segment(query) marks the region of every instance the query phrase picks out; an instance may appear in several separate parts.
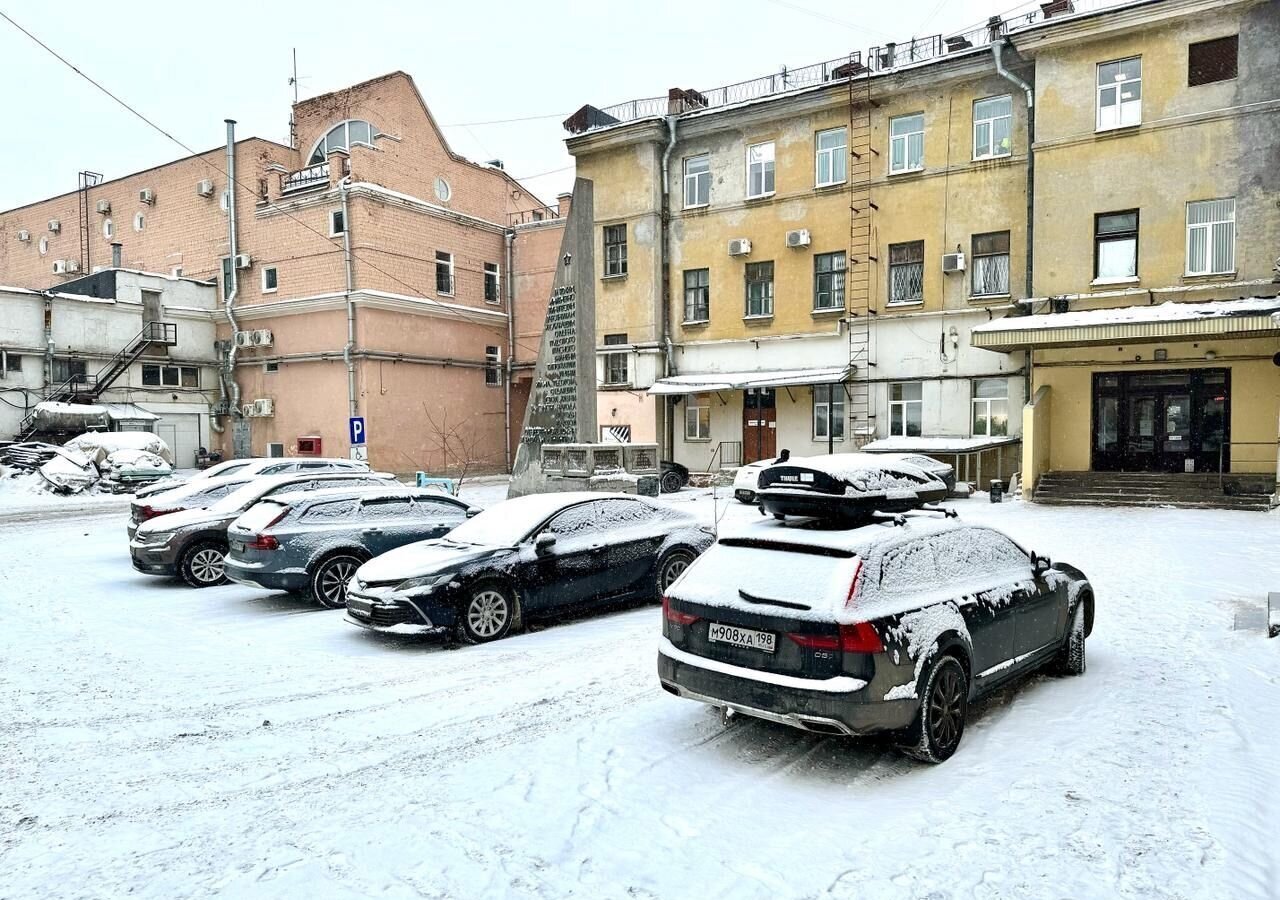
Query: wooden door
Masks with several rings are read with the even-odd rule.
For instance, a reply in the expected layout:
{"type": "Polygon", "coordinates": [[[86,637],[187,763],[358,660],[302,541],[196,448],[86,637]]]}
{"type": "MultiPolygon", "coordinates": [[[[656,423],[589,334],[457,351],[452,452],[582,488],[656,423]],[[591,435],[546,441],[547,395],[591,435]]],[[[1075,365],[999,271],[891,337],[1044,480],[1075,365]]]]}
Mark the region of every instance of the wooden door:
{"type": "Polygon", "coordinates": [[[743,415],[743,462],[747,463],[777,457],[776,435],[776,396],[773,388],[760,388],[744,390],[743,415]]]}

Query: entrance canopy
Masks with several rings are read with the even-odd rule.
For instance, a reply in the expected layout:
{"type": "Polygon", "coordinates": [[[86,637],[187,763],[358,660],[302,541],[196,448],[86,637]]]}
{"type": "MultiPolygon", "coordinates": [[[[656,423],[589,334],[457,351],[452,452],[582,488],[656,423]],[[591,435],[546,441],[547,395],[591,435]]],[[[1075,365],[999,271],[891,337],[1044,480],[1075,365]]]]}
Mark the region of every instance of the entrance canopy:
{"type": "Polygon", "coordinates": [[[657,380],[648,392],[652,395],[678,395],[720,391],[835,384],[845,381],[851,367],[839,366],[821,368],[742,372],[730,373],[720,372],[691,375],[679,375],[657,380]]]}
{"type": "Polygon", "coordinates": [[[129,403],[105,403],[100,405],[106,409],[108,418],[113,422],[154,422],[160,420],[159,416],[135,404],[129,403]]]}
{"type": "Polygon", "coordinates": [[[1007,316],[972,328],[971,343],[975,347],[1001,352],[1009,352],[1021,349],[1147,343],[1220,337],[1245,337],[1280,334],[1280,322],[1275,316],[1280,310],[1280,296],[1200,303],[1167,302],[1160,304],[1023,316],[1007,316]]]}

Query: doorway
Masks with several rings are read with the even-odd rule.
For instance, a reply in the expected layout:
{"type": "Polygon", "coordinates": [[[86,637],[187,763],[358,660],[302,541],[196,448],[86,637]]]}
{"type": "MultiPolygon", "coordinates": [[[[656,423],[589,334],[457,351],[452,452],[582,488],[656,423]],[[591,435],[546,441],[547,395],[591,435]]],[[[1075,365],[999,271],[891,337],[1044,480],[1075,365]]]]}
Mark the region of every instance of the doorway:
{"type": "Polygon", "coordinates": [[[1092,466],[1094,471],[1217,472],[1220,462],[1224,471],[1230,471],[1229,442],[1230,372],[1226,369],[1193,369],[1185,370],[1121,373],[1093,373],[1092,466]]]}
{"type": "Polygon", "coordinates": [[[744,390],[743,407],[743,462],[748,463],[776,457],[776,394],[774,388],[756,388],[744,390]]]}

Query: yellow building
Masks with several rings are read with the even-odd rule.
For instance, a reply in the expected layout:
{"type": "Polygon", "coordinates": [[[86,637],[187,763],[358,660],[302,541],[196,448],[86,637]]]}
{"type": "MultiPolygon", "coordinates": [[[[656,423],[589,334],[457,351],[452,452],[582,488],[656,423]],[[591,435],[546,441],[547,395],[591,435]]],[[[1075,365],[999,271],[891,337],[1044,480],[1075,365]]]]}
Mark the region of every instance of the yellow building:
{"type": "Polygon", "coordinates": [[[698,471],[768,457],[784,447],[799,455],[855,448],[928,450],[962,463],[961,477],[975,482],[1021,469],[1029,491],[1041,471],[1119,468],[1217,472],[1220,443],[1228,471],[1274,471],[1280,388],[1271,357],[1280,347],[1265,299],[1276,295],[1270,266],[1280,247],[1277,141],[1279,4],[1246,0],[1147,0],[1078,11],[1066,2],[971,33],[914,40],[714,90],[672,89],[667,96],[580,111],[566,122],[579,174],[596,186],[598,421],[619,436],[659,441],[670,456],[698,471]],[[1118,324],[1104,313],[1095,328],[1037,330],[1042,315],[1178,301],[1215,302],[1243,297],[1264,299],[1189,317],[1160,313],[1162,326],[1118,324]],[[1238,320],[1245,313],[1247,333],[1208,331],[1207,320],[1238,320]],[[1170,451],[1146,452],[1158,431],[1170,451]],[[1018,453],[1025,419],[1035,430],[1018,453]]]}

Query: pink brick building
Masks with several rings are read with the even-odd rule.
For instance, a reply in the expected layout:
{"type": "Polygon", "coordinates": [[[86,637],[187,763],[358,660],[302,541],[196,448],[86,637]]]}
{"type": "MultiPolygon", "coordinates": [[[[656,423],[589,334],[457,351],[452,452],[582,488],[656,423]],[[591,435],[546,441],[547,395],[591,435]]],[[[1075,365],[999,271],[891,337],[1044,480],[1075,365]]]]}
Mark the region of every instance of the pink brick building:
{"type": "Polygon", "coordinates": [[[218,338],[234,346],[234,366],[209,394],[219,398],[210,442],[238,455],[348,454],[347,416],[366,417],[369,461],[375,468],[399,471],[456,469],[465,460],[473,471],[506,469],[520,430],[570,197],[549,207],[496,165],[472,163],[452,151],[409,75],[397,72],[294,105],[295,148],[254,137],[234,141],[235,179],[230,191],[225,147],[0,213],[0,284],[43,289],[111,263],[113,241],[120,244],[122,267],[217,282],[224,307],[218,318],[218,338]],[[270,415],[241,415],[256,400],[269,400],[270,415]]]}

